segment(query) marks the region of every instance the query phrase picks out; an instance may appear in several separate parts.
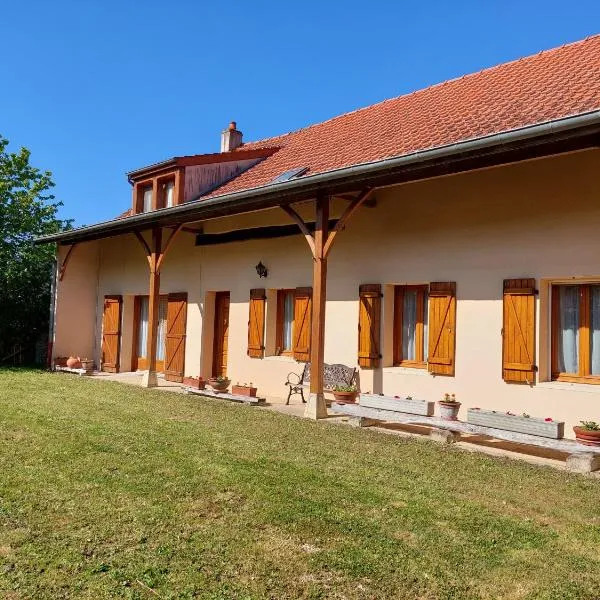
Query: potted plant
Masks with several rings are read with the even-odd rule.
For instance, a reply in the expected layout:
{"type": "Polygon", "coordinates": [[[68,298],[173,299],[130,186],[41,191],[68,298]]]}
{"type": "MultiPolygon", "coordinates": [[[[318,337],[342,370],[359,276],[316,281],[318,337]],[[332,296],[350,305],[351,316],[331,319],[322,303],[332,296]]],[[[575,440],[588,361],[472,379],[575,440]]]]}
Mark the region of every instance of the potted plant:
{"type": "Polygon", "coordinates": [[[594,421],[581,421],[581,425],[573,427],[577,441],[581,444],[589,446],[593,446],[600,447],[600,424],[594,421]]]}
{"type": "Polygon", "coordinates": [[[456,400],[455,394],[451,394],[445,393],[443,399],[438,401],[440,408],[440,415],[443,420],[456,421],[461,404],[461,403],[456,400]]]}
{"type": "Polygon", "coordinates": [[[195,377],[187,376],[189,377],[184,377],[183,382],[184,386],[193,388],[195,389],[204,390],[206,386],[206,381],[201,377],[195,377]]]}
{"type": "Polygon", "coordinates": [[[82,366],[81,361],[79,357],[71,356],[67,359],[66,364],[66,366],[72,369],[78,369],[82,368],[82,366]]]}
{"type": "Polygon", "coordinates": [[[241,386],[238,381],[238,383],[232,386],[232,394],[245,396],[250,397],[256,397],[257,389],[253,385],[251,381],[249,385],[245,383],[241,386]]]}
{"type": "Polygon", "coordinates": [[[90,359],[86,358],[82,358],[80,362],[81,362],[81,366],[85,371],[90,372],[94,370],[94,361],[90,359]]]}
{"type": "Polygon", "coordinates": [[[337,385],[332,388],[332,391],[336,402],[340,404],[350,404],[355,403],[358,395],[358,390],[356,385],[352,384],[353,385],[337,385]]]}
{"type": "Polygon", "coordinates": [[[215,392],[225,392],[229,386],[231,382],[227,377],[221,376],[213,377],[208,379],[208,382],[215,392]]]}

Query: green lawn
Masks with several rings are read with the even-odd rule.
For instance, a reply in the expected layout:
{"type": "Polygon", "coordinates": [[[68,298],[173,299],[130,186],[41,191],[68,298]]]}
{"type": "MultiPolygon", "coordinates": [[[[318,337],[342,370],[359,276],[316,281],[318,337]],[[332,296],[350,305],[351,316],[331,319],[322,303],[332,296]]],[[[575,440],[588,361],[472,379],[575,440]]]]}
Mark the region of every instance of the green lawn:
{"type": "Polygon", "coordinates": [[[5,598],[203,598],[207,599],[304,598],[496,598],[567,599],[600,597],[600,480],[473,454],[423,441],[291,418],[263,410],[161,391],[151,391],[59,374],[0,370],[0,597],[5,598]]]}

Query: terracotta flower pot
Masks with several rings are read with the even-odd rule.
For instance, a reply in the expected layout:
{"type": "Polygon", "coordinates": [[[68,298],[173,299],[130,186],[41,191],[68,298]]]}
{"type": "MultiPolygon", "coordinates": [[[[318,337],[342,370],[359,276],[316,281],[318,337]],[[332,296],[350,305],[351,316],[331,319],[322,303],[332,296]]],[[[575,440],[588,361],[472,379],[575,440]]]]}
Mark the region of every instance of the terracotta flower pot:
{"type": "Polygon", "coordinates": [[[458,420],[458,413],[460,409],[461,403],[459,402],[447,402],[442,400],[438,402],[440,409],[440,416],[443,420],[454,421],[458,420]]]}
{"type": "Polygon", "coordinates": [[[194,388],[195,389],[204,390],[206,386],[206,382],[204,379],[195,377],[184,377],[183,382],[185,386],[194,388]]]}
{"type": "Polygon", "coordinates": [[[584,445],[591,446],[600,447],[600,431],[593,430],[589,430],[579,426],[574,426],[573,429],[574,430],[577,442],[584,445]]]}
{"type": "Polygon", "coordinates": [[[81,368],[81,362],[79,357],[74,357],[72,356],[68,358],[66,362],[66,366],[72,369],[77,369],[81,368]]]}
{"type": "Polygon", "coordinates": [[[355,403],[358,395],[358,391],[350,391],[346,392],[338,391],[334,391],[333,393],[335,400],[338,404],[351,404],[355,403]]]}
{"type": "Polygon", "coordinates": [[[245,396],[250,397],[256,397],[257,389],[258,388],[254,387],[243,385],[232,385],[232,394],[245,396]]]}
{"type": "Polygon", "coordinates": [[[231,383],[232,382],[228,379],[224,381],[219,381],[215,378],[210,378],[207,383],[212,387],[215,392],[225,392],[231,383]]]}

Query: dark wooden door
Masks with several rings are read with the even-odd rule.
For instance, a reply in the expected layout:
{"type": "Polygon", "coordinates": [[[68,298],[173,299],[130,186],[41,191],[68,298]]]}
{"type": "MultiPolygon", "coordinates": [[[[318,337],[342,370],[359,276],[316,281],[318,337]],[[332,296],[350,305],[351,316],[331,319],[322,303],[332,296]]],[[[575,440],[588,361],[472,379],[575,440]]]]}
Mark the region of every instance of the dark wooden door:
{"type": "Polygon", "coordinates": [[[214,334],[213,357],[213,376],[227,376],[228,342],[229,322],[230,292],[217,292],[215,302],[215,321],[214,334]]]}
{"type": "Polygon", "coordinates": [[[110,372],[118,372],[119,368],[120,341],[121,331],[121,320],[122,298],[119,294],[119,296],[105,296],[104,300],[103,315],[102,338],[102,354],[101,367],[103,371],[110,372]]]}

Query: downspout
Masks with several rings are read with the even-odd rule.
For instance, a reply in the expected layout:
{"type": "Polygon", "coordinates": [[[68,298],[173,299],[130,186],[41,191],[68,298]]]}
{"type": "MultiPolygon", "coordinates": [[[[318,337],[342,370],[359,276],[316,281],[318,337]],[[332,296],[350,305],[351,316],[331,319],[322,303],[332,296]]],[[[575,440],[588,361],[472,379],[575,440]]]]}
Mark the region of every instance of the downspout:
{"type": "Polygon", "coordinates": [[[58,286],[57,277],[58,279],[58,246],[56,252],[51,271],[51,283],[49,325],[47,346],[46,367],[50,370],[52,367],[52,359],[55,334],[55,320],[56,298],[58,286]]]}

